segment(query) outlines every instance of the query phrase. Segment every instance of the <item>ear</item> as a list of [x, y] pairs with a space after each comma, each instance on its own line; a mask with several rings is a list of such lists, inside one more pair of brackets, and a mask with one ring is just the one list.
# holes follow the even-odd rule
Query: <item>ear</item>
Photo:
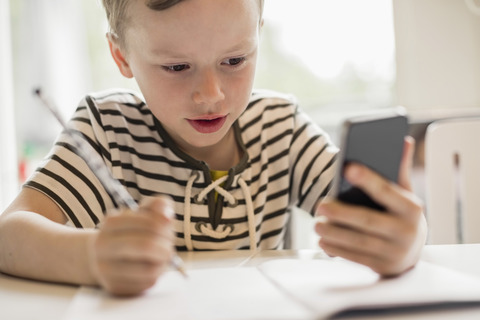
[[124, 53], [124, 49], [120, 46], [118, 38], [113, 34], [109, 32], [106, 36], [108, 41], [111, 54], [121, 74], [127, 78], [133, 78], [133, 74], [130, 67], [128, 62]]
[[259, 22], [258, 29], [258, 33], [260, 40], [261, 38], [264, 25], [264, 20], [263, 17]]

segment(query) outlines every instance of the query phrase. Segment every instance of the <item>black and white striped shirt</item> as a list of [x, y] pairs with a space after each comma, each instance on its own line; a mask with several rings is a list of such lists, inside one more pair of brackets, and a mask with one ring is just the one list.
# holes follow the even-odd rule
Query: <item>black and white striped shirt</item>
[[[230, 169], [221, 186], [213, 186], [209, 169], [205, 163], [194, 159], [179, 149], [143, 101], [132, 92], [117, 90], [88, 95], [80, 104], [68, 125], [84, 136], [95, 151], [99, 153], [116, 178], [123, 184], [136, 201], [159, 194], [168, 194], [174, 199], [176, 216], [173, 225], [176, 236], [175, 243], [178, 250], [205, 250], [246, 249], [252, 246], [268, 249], [282, 248], [291, 208], [295, 206], [312, 213], [316, 201], [328, 192], [335, 170], [334, 162], [337, 149], [330, 141], [327, 135], [300, 110], [291, 97], [265, 91], [257, 91], [252, 94], [248, 107], [234, 124], [235, 133], [244, 154], [238, 165]], [[44, 162], [25, 185], [43, 192], [59, 205], [73, 225], [80, 228], [92, 228], [102, 220], [106, 211], [116, 206], [84, 161], [75, 154], [68, 135], [61, 134]], [[199, 200], [199, 194], [208, 191], [204, 198]], [[215, 191], [219, 196], [215, 202]]]

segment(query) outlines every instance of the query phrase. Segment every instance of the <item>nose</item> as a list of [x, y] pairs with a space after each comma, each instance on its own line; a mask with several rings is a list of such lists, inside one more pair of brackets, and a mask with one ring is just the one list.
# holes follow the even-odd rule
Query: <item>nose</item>
[[213, 70], [205, 70], [199, 74], [198, 83], [194, 91], [193, 95], [193, 99], [196, 104], [202, 104], [213, 105], [218, 102], [225, 98], [224, 94], [222, 90], [222, 86], [221, 81], [218, 74]]

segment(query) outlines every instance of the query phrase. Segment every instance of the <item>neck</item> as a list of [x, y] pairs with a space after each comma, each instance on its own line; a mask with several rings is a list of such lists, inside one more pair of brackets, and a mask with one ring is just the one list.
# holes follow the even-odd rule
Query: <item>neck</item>
[[220, 142], [215, 145], [195, 150], [195, 152], [190, 152], [189, 154], [196, 159], [207, 163], [211, 170], [217, 170], [226, 171], [238, 164], [240, 160], [241, 156], [241, 151], [235, 136], [233, 127], [229, 132]]

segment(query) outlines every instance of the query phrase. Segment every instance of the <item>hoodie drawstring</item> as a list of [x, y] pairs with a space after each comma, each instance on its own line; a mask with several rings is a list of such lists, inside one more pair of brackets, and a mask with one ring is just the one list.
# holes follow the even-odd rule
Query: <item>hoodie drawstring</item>
[[247, 184], [243, 178], [238, 178], [238, 182], [242, 189], [245, 196], [246, 204], [247, 215], [249, 231], [250, 249], [250, 250], [255, 251], [256, 251], [257, 247], [256, 242], [256, 227], [254, 210], [253, 203], [250, 191]]
[[[187, 182], [185, 194], [184, 227], [184, 237], [187, 250], [192, 251], [193, 249], [190, 226], [191, 220], [191, 200], [193, 184], [195, 180], [199, 178], [199, 173], [197, 172], [191, 176]], [[248, 186], [244, 179], [240, 177], [238, 182], [245, 196], [247, 215], [249, 234], [250, 250], [256, 251], [256, 227], [253, 203]], [[236, 206], [238, 202], [236, 198], [223, 188], [221, 186], [228, 178], [228, 176], [224, 176], [214, 181], [193, 198], [195, 202], [200, 202], [213, 190], [224, 197], [230, 206]], [[206, 223], [202, 222], [197, 224], [196, 229], [203, 234], [216, 239], [222, 239], [228, 236], [234, 229], [233, 225], [225, 225], [222, 231], [217, 231], [207, 227]]]

